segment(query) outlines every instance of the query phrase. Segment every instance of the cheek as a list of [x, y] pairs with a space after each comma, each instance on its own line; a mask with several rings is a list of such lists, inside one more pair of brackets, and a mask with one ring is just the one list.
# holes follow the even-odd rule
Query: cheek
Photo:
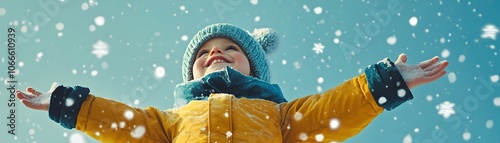
[[193, 77], [194, 79], [198, 79], [202, 77], [204, 75], [205, 71], [204, 72], [204, 67], [203, 65], [205, 60], [202, 58], [200, 58], [196, 60], [193, 65]]
[[250, 75], [251, 74], [249, 61], [248, 61], [247, 57], [243, 54], [237, 54], [239, 55], [235, 56], [235, 60], [237, 61], [237, 66], [239, 71], [246, 75]]

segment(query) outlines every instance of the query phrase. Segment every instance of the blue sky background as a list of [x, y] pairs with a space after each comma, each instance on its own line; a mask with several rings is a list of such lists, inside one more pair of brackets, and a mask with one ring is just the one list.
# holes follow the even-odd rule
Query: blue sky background
[[[490, 0], [476, 1], [459, 0], [451, 1], [424, 0], [404, 1], [400, 0], [382, 1], [359, 0], [353, 1], [336, 0], [330, 1], [276, 1], [238, 0], [230, 1], [220, 0], [198, 1], [161, 1], [157, 0], [144, 2], [130, 1], [23, 0], [0, 0], [0, 39], [6, 41], [8, 27], [16, 29], [17, 43], [16, 53], [19, 73], [16, 77], [20, 89], [31, 86], [46, 92], [53, 81], [68, 86], [80, 85], [89, 87], [92, 93], [102, 97], [111, 98], [138, 107], [154, 106], [161, 109], [173, 108], [173, 87], [182, 82], [181, 73], [182, 55], [191, 37], [202, 28], [213, 23], [227, 22], [251, 31], [255, 28], [267, 27], [275, 29], [281, 36], [280, 47], [269, 57], [272, 77], [271, 81], [280, 85], [286, 98], [290, 100], [327, 90], [361, 73], [366, 66], [387, 57], [395, 61], [400, 53], [407, 53], [409, 64], [416, 64], [421, 61], [436, 56], [449, 61], [448, 74], [435, 82], [412, 89], [414, 99], [389, 112], [385, 112], [374, 120], [363, 132], [345, 142], [441, 142], [500, 142], [500, 84], [498, 80], [500, 72], [498, 50], [500, 46], [496, 38], [500, 24], [499, 1]], [[16, 137], [7, 133], [8, 95], [7, 84], [0, 90], [1, 142], [71, 142], [76, 141], [97, 142], [78, 131], [65, 129], [49, 119], [46, 112], [29, 110], [16, 99]], [[7, 46], [2, 44], [1, 60], [2, 70], [7, 68]], [[95, 45], [100, 41], [107, 43], [107, 50]], [[0, 76], [1, 81], [8, 79], [6, 70]], [[109, 52], [100, 58], [94, 52]], [[439, 111], [446, 113], [456, 112], [445, 118]], [[104, 23], [95, 22], [104, 18]]]

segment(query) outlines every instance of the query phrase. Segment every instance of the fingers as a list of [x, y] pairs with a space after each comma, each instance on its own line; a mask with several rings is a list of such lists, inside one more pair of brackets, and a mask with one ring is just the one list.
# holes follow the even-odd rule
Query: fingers
[[38, 95], [37, 96], [41, 94], [41, 93], [36, 90], [35, 89], [31, 87], [27, 87], [26, 91], [27, 91], [32, 94], [34, 95]]
[[16, 93], [16, 95], [18, 98], [22, 100], [23, 99], [32, 99], [36, 96], [29, 94], [28, 94], [18, 90]]
[[42, 110], [48, 111], [48, 104], [39, 104], [31, 102], [31, 100], [21, 99], [21, 102], [28, 107], [33, 109]]
[[401, 54], [400, 54], [397, 61], [395, 62], [398, 63], [402, 63], [400, 62], [405, 63], [406, 63], [407, 59], [407, 55], [403, 53]]
[[438, 64], [432, 65], [432, 66], [425, 69], [424, 68], [425, 74], [425, 76], [431, 76], [436, 74], [444, 70], [448, 65], [449, 64], [448, 61], [443, 61]]
[[428, 60], [421, 62], [419, 65], [420, 68], [425, 69], [430, 66], [433, 65], [438, 61], [439, 61], [439, 58], [436, 56]]
[[446, 74], [446, 71], [442, 71], [438, 72], [438, 73], [433, 75], [426, 78], [426, 83], [434, 81], [438, 79]]

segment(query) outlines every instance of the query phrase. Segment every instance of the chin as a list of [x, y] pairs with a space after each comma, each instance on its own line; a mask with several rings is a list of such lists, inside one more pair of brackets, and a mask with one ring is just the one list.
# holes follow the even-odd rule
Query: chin
[[206, 71], [207, 74], [211, 73], [215, 71], [223, 70], [224, 69], [228, 66], [230, 65], [213, 65], [209, 67], [208, 67]]

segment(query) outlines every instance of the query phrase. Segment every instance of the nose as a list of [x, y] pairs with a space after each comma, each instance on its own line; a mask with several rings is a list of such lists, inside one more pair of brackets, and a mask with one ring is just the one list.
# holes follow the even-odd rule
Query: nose
[[217, 53], [222, 54], [223, 52], [220, 48], [216, 46], [217, 47], [213, 47], [210, 52], [210, 56], [211, 56]]

